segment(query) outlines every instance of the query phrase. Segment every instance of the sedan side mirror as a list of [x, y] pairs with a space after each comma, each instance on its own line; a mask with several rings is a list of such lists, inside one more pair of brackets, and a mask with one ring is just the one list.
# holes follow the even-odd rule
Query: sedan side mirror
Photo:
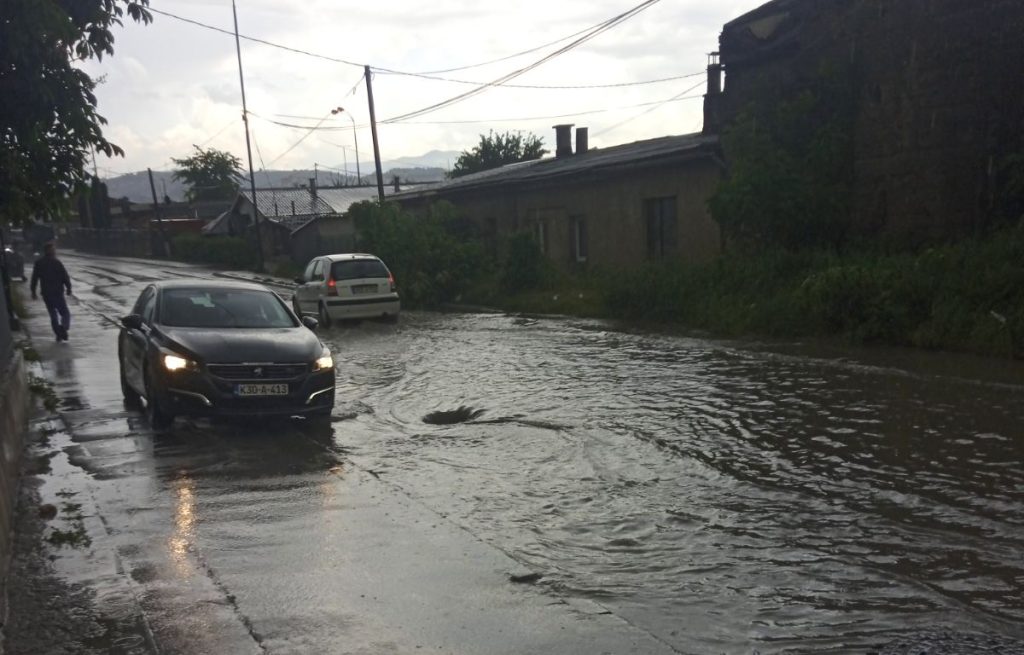
[[122, 318], [121, 322], [124, 327], [131, 330], [141, 330], [143, 323], [143, 318], [137, 314], [132, 314]]
[[319, 322], [317, 319], [310, 316], [303, 316], [301, 319], [302, 324], [306, 327], [312, 331], [314, 331], [318, 328]]
[[294, 282], [297, 284], [301, 285], [305, 283], [305, 279], [301, 276], [297, 276], [299, 277], [294, 278]]

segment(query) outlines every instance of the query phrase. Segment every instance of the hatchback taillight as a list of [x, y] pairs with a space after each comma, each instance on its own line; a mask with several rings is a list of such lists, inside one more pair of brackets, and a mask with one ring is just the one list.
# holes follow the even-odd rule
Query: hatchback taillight
[[334, 278], [329, 278], [327, 285], [327, 294], [330, 296], [338, 296], [337, 286], [336, 282]]
[[389, 272], [388, 280], [390, 285], [390, 291], [392, 292], [396, 291], [397, 286], [393, 275]]

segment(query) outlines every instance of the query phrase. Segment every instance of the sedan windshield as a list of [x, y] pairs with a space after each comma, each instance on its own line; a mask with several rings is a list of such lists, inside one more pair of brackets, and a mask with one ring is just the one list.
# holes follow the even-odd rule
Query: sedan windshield
[[349, 260], [337, 261], [333, 263], [331, 271], [332, 277], [336, 280], [343, 280], [373, 278], [387, 278], [389, 274], [387, 269], [381, 261], [376, 259], [364, 259], [360, 260]]
[[230, 328], [283, 328], [298, 326], [281, 301], [272, 292], [246, 289], [183, 289], [165, 289], [162, 294], [159, 310], [160, 324], [172, 327]]

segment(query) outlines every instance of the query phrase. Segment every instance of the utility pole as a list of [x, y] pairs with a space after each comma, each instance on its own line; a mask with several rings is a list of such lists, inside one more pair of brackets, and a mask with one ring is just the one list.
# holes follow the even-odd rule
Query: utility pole
[[385, 199], [380, 155], [375, 115], [375, 111], [372, 88], [372, 74], [370, 66], [366, 65], [364, 69], [364, 76], [366, 83], [371, 126], [371, 131], [373, 142], [379, 202], [383, 204]]
[[236, 2], [232, 0], [236, 45], [243, 110], [243, 121], [245, 129], [250, 187], [252, 195], [251, 202], [251, 214], [256, 233], [257, 249], [257, 272], [264, 272], [264, 259], [258, 208], [250, 138], [247, 107], [244, 83], [244, 79], [240, 49], [240, 40], [238, 28]]
[[147, 168], [148, 177], [152, 195], [154, 211], [157, 219], [158, 231], [161, 243], [162, 255], [167, 258], [170, 255], [167, 241], [162, 222], [162, 216], [155, 189], [155, 186], [151, 168]]
[[318, 163], [314, 161], [314, 182], [316, 187], [319, 187], [318, 178]]

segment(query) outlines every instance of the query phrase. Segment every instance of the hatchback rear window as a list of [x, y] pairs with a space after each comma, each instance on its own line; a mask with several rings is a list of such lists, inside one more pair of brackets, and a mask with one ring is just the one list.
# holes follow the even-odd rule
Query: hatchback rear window
[[385, 265], [379, 260], [375, 259], [364, 259], [362, 260], [355, 260], [337, 261], [333, 263], [331, 271], [333, 279], [338, 280], [344, 280], [368, 278], [388, 278], [389, 272]]

